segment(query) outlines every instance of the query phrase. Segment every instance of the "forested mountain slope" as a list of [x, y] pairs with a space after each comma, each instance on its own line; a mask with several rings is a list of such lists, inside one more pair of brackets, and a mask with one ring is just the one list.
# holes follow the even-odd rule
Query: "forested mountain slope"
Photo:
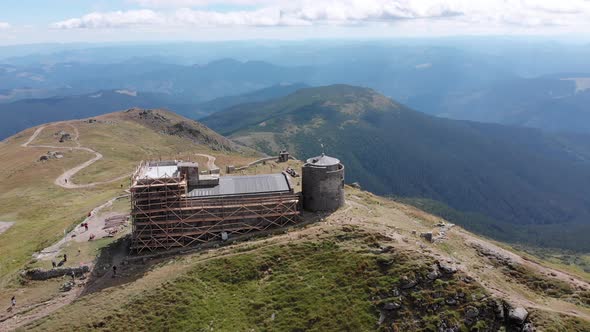
[[546, 133], [539, 130], [436, 118], [407, 108], [369, 89], [343, 85], [304, 89], [286, 97], [271, 102], [239, 105], [203, 119], [203, 123], [220, 133], [269, 152], [285, 146], [301, 157], [313, 155], [322, 150], [339, 157], [347, 165], [347, 182], [359, 182], [366, 189], [384, 195], [426, 199], [441, 202], [456, 210], [472, 214], [463, 220], [466, 227], [505, 240], [526, 242], [538, 245], [590, 250], [590, 244], [581, 234], [590, 230], [590, 175], [588, 141], [585, 136], [565, 137]]

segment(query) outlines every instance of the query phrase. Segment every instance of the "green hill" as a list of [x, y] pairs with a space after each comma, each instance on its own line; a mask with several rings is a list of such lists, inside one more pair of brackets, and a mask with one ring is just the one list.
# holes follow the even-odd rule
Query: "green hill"
[[[326, 87], [303, 89], [286, 97], [269, 102], [240, 105], [212, 115], [202, 120], [209, 127], [236, 140], [267, 152], [286, 147], [299, 156], [315, 155], [323, 150], [340, 158], [347, 165], [347, 182], [359, 182], [366, 189], [382, 195], [410, 198], [425, 198], [469, 215], [455, 219], [466, 227], [502, 240], [526, 242], [530, 244], [590, 251], [590, 244], [583, 235], [589, 231], [590, 203], [590, 173], [587, 137], [582, 136], [574, 138], [545, 133], [539, 130], [436, 118], [407, 108], [369, 89], [343, 85], [334, 85]], [[440, 204], [428, 204], [429, 211], [440, 212]]]

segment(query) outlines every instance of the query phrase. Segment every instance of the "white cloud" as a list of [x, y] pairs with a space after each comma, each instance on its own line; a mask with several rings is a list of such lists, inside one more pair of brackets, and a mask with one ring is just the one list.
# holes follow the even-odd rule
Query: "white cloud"
[[269, 5], [275, 4], [281, 0], [127, 0], [129, 2], [138, 4], [144, 7], [159, 8], [177, 8], [198, 7], [202, 7], [214, 5], [223, 5], [246, 6]]
[[8, 29], [12, 26], [9, 23], [5, 22], [0, 22], [0, 30], [7, 29]]
[[144, 9], [142, 10], [120, 11], [103, 13], [99, 12], [90, 13], [79, 18], [74, 18], [54, 23], [51, 25], [53, 28], [64, 29], [91, 28], [114, 28], [140, 26], [145, 26], [164, 23], [164, 17], [160, 14], [151, 10]]
[[[278, 27], [282, 26], [343, 25], [357, 26], [362, 24], [405, 22], [416, 20], [423, 22], [430, 20], [445, 20], [478, 28], [485, 26], [519, 27], [526, 29], [538, 27], [567, 26], [581, 27], [582, 31], [590, 31], [590, 0], [484, 0], [480, 1], [466, 0], [273, 0], [127, 0], [145, 7], [158, 7], [158, 10], [147, 9], [101, 13], [97, 12], [55, 23], [53, 27], [68, 29], [75, 28], [112, 28], [141, 26], [178, 27], [189, 26], [196, 27], [246, 26]], [[219, 11], [206, 9], [216, 5], [225, 5], [227, 10]], [[239, 10], [230, 8], [249, 8]]]

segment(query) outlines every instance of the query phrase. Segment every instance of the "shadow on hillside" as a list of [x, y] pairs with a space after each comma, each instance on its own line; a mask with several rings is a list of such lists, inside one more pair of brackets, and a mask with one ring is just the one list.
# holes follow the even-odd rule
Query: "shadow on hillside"
[[[131, 240], [130, 236], [126, 236], [101, 249], [96, 261], [95, 266], [90, 276], [82, 295], [90, 294], [111, 287], [121, 285], [132, 282], [142, 277], [150, 268], [154, 264], [129, 264], [123, 265], [123, 263], [129, 255], [129, 249]], [[115, 277], [113, 271], [113, 266], [117, 266], [117, 272]]]
[[[272, 229], [240, 235], [223, 242], [219, 241], [212, 241], [188, 248], [183, 248], [174, 250], [162, 251], [147, 255], [135, 255], [130, 253], [130, 249], [131, 240], [130, 235], [122, 238], [101, 249], [96, 261], [95, 267], [90, 275], [82, 296], [100, 291], [104, 289], [133, 282], [141, 278], [154, 266], [164, 261], [172, 259], [178, 256], [194, 253], [203, 250], [212, 249], [229, 245], [240, 242], [259, 239], [280, 234], [318, 222], [330, 215], [327, 213], [320, 214], [304, 212], [301, 217], [301, 221], [296, 224], [281, 228]], [[113, 271], [113, 266], [117, 266], [117, 272], [115, 277]]]

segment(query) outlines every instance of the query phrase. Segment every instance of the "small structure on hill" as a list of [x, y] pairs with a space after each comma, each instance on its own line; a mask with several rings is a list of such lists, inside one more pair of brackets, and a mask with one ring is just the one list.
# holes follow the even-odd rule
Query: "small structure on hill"
[[55, 133], [54, 135], [58, 137], [59, 137], [59, 142], [62, 143], [66, 141], [68, 141], [72, 140], [72, 135], [62, 130], [60, 131]]
[[47, 154], [40, 156], [39, 161], [43, 162], [47, 161], [51, 159], [60, 159], [64, 157], [64, 156], [62, 152], [54, 151], [48, 151]]
[[284, 162], [288, 162], [290, 157], [290, 155], [288, 151], [287, 150], [283, 150], [279, 152], [278, 162], [280, 163]]
[[302, 169], [302, 181], [303, 209], [314, 212], [323, 211], [334, 211], [344, 205], [344, 167], [338, 159], [323, 154], [320, 156], [308, 159]]
[[181, 248], [217, 239], [226, 239], [230, 236], [240, 234], [293, 224], [297, 222], [300, 212], [300, 195], [294, 192], [289, 176], [285, 173], [256, 175], [252, 176], [221, 176], [217, 174], [200, 175], [197, 163], [177, 161], [142, 162], [134, 174], [131, 189], [132, 244], [131, 249], [138, 253], [163, 249]]

